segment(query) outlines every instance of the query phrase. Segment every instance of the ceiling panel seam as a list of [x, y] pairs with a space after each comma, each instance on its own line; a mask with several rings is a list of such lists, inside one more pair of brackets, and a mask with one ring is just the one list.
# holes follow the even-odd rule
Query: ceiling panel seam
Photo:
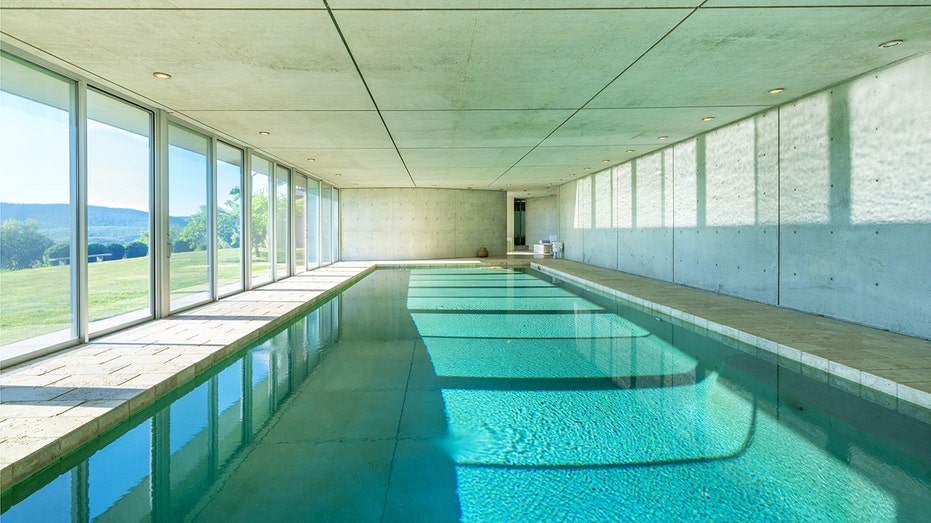
[[609, 81], [569, 116], [534, 146], [511, 166], [487, 185], [490, 186], [497, 182], [546, 141], [551, 136], [587, 106], [613, 83], [639, 62], [665, 39], [702, 8], [702, 6], [709, 0], [703, 0], [699, 5], [694, 8], [676, 24], [657, 40], [619, 73]]
[[354, 56], [342, 31], [327, 1], [323, 0], [324, 5], [345, 48], [373, 105], [396, 152], [410, 179], [412, 186], [418, 187], [400, 151], [388, 125], [384, 118], [371, 90]]

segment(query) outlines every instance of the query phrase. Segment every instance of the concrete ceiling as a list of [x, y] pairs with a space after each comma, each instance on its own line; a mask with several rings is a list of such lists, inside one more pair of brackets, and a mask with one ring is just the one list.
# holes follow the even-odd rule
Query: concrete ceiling
[[[816, 0], [328, 0], [125, 0], [116, 8], [111, 0], [2, 0], [0, 23], [3, 44], [30, 52], [118, 92], [127, 93], [266, 153], [340, 187], [436, 187], [506, 190], [518, 196], [541, 196], [571, 178], [594, 172], [900, 60], [931, 51], [931, 8], [926, 1]], [[903, 45], [880, 49], [880, 42], [902, 38]], [[170, 81], [152, 78], [155, 70], [171, 73]], [[774, 87], [786, 88], [780, 96], [767, 93]]]

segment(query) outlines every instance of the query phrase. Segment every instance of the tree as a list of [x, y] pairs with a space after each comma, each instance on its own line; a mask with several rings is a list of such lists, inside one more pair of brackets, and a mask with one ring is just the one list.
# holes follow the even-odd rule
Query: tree
[[261, 257], [260, 248], [266, 246], [266, 242], [268, 229], [268, 199], [267, 195], [257, 194], [252, 195], [251, 216], [251, 222], [252, 242], [255, 258]]
[[240, 239], [240, 223], [238, 207], [231, 210], [223, 208], [218, 208], [217, 227], [217, 231], [219, 246], [220, 248], [239, 247]]
[[[207, 230], [206, 209], [206, 205], [201, 205], [198, 211], [189, 218], [186, 226], [181, 230], [173, 244], [173, 248], [176, 252], [186, 252], [189, 250], [202, 250], [206, 249], [207, 243]], [[177, 250], [174, 246], [178, 241], [182, 241], [189, 247], [184, 251]]]
[[[253, 194], [251, 200], [251, 221], [250, 225], [251, 239], [255, 259], [261, 257], [260, 247], [266, 247], [266, 243], [268, 230], [268, 209], [269, 203], [268, 196], [263, 194]], [[231, 199], [226, 202], [226, 206], [230, 209], [230, 213], [239, 221], [241, 196], [241, 189], [235, 186], [230, 192]]]
[[12, 270], [28, 268], [42, 265], [44, 253], [54, 242], [39, 231], [38, 222], [32, 219], [27, 219], [22, 222], [15, 220], [5, 220], [0, 227], [0, 267]]

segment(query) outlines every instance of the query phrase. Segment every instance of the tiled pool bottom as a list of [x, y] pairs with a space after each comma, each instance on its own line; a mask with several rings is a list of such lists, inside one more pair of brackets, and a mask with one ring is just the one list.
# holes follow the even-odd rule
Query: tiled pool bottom
[[[921, 452], [931, 433], [913, 420], [885, 417], [876, 407], [737, 352], [650, 317], [636, 318], [657, 336], [690, 346], [684, 354], [664, 345], [640, 346], [638, 362], [631, 362], [609, 338], [643, 337], [635, 325], [597, 319], [598, 303], [574, 303], [572, 323], [590, 335], [584, 343], [556, 343], [531, 331], [458, 347], [441, 329], [460, 325], [495, 333], [495, 316], [482, 309], [470, 318], [461, 312], [485, 300], [466, 297], [489, 292], [474, 282], [409, 282], [403, 271], [381, 271], [344, 293], [341, 300], [275, 336], [217, 374], [190, 385], [168, 410], [144, 414], [141, 424], [114, 435], [117, 446], [73, 459], [77, 464], [43, 490], [58, 491], [58, 502], [34, 501], [32, 507], [95, 518], [177, 520], [437, 521], [662, 520], [917, 520], [931, 509], [926, 465], [907, 456]], [[523, 290], [504, 291], [505, 300], [538, 312], [502, 315], [540, 326], [565, 298], [536, 283], [523, 283]], [[849, 424], [824, 416], [819, 407], [853, 401], [849, 406], [871, 430], [912, 435], [919, 448], [894, 449], [873, 435], [857, 433]], [[30, 500], [2, 515], [5, 523], [25, 516]], [[431, 296], [460, 294], [449, 311]], [[506, 353], [524, 355], [512, 361]]]

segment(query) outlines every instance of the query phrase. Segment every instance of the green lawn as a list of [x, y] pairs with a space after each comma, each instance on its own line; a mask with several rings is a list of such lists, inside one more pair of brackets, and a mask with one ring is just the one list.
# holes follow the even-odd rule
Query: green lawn
[[[15, 271], [0, 271], [0, 346], [68, 328], [70, 324], [70, 266], [53, 266]], [[92, 322], [149, 307], [149, 262], [147, 257], [88, 264], [89, 315]], [[207, 290], [207, 257], [205, 251], [172, 254], [171, 260], [171, 287], [172, 299]], [[221, 249], [218, 256], [220, 286], [237, 282], [240, 276], [237, 249]], [[258, 269], [267, 265], [260, 262], [254, 266]]]

